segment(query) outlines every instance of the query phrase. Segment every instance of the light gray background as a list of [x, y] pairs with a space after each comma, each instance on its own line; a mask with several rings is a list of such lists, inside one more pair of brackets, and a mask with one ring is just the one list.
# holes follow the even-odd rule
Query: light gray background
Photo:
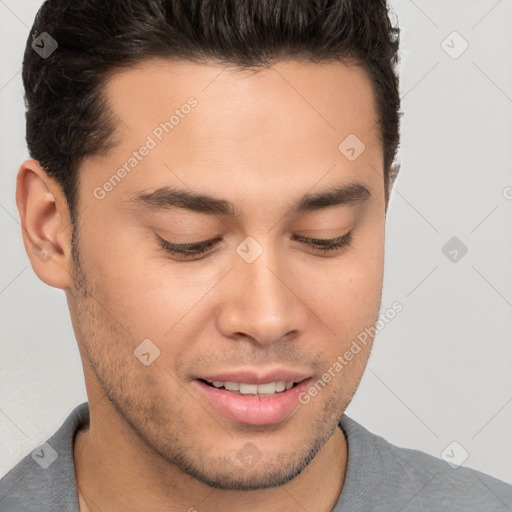
[[[402, 142], [399, 157], [402, 167], [393, 192], [387, 226], [383, 311], [397, 300], [405, 307], [378, 335], [369, 366], [347, 414], [398, 446], [416, 448], [439, 457], [455, 441], [454, 457], [470, 454], [464, 464], [512, 483], [512, 199], [512, 0], [478, 0], [398, 0], [391, 2], [401, 27]], [[15, 176], [20, 163], [28, 156], [25, 145], [23, 92], [20, 72], [25, 40], [41, 1], [0, 0], [0, 224], [1, 228], [0, 311], [0, 476], [31, 450], [50, 437], [77, 403], [87, 400], [81, 364], [63, 291], [46, 286], [33, 273], [23, 246], [15, 197]], [[455, 235], [469, 248], [467, 254], [454, 264], [442, 253], [441, 247]], [[459, 36], [446, 37], [456, 30], [470, 45], [457, 59], [447, 54], [441, 43], [454, 55], [463, 48]]]

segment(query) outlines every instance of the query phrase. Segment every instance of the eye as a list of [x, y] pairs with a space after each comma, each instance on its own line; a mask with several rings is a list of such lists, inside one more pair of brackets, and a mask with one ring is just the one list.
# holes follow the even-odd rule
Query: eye
[[305, 238], [298, 235], [294, 235], [294, 238], [298, 240], [301, 243], [310, 247], [313, 246], [314, 249], [325, 253], [330, 252], [335, 252], [350, 245], [351, 239], [352, 231], [351, 231], [337, 238], [331, 239], [323, 239]]
[[[156, 235], [159, 244], [166, 252], [185, 260], [190, 260], [198, 257], [204, 254], [210, 253], [215, 246], [222, 239], [219, 238], [198, 242], [182, 244], [174, 244]], [[303, 245], [323, 253], [339, 252], [342, 249], [350, 245], [352, 230], [344, 235], [333, 239], [323, 239], [307, 238], [297, 235], [293, 235], [293, 238]]]
[[162, 249], [171, 254], [177, 256], [182, 259], [191, 259], [209, 252], [220, 240], [220, 238], [200, 242], [181, 244], [174, 244], [156, 235], [159, 243]]

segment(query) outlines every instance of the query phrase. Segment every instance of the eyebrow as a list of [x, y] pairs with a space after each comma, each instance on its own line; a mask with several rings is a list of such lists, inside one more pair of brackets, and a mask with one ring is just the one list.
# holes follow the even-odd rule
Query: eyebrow
[[[241, 219], [241, 213], [234, 204], [226, 200], [193, 192], [173, 186], [166, 185], [150, 192], [142, 192], [124, 201], [129, 206], [142, 207], [152, 210], [161, 210], [179, 208], [208, 215], [223, 216], [235, 219]], [[371, 193], [362, 183], [352, 183], [332, 186], [321, 192], [307, 194], [292, 204], [289, 210], [289, 215], [298, 215], [332, 206], [345, 205], [353, 205], [364, 201], [371, 197]]]

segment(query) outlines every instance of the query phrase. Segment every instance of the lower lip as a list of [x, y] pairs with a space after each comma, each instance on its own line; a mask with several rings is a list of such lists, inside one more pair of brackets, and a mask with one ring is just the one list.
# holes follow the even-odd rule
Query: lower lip
[[226, 417], [237, 422], [252, 425], [264, 425], [278, 423], [287, 417], [299, 403], [298, 397], [307, 387], [310, 379], [308, 378], [291, 388], [283, 392], [270, 396], [248, 395], [241, 395], [228, 391], [223, 388], [217, 388], [210, 386], [199, 380], [192, 381], [204, 395], [215, 409]]

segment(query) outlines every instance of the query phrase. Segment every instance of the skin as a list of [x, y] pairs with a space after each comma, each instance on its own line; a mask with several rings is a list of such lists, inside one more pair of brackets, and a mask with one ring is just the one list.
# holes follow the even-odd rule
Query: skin
[[[62, 191], [33, 158], [23, 163], [18, 172], [17, 195], [25, 246], [36, 274], [46, 284], [65, 290], [82, 361], [91, 415], [90, 428], [79, 431], [74, 444], [75, 471], [82, 511], [191, 510], [218, 512], [228, 510], [260, 511], [332, 510], [342, 489], [347, 461], [347, 441], [337, 424], [358, 387], [370, 353], [371, 341], [306, 405], [299, 404], [281, 423], [253, 427], [224, 417], [191, 385], [197, 376], [237, 369], [267, 370], [279, 367], [307, 372], [315, 382], [349, 347], [358, 334], [378, 320], [383, 280], [385, 215], [383, 156], [371, 84], [363, 69], [342, 64], [281, 61], [257, 73], [242, 72], [211, 61], [203, 63], [152, 60], [116, 74], [107, 82], [107, 94], [116, 119], [119, 144], [105, 155], [90, 157], [80, 167], [78, 238], [72, 252], [72, 224]], [[172, 185], [232, 201], [243, 214], [238, 220], [175, 209], [154, 210], [129, 207], [127, 198], [163, 185]], [[165, 119], [192, 95], [199, 103], [103, 200], [93, 195]], [[291, 216], [288, 207], [305, 194], [347, 182], [361, 182], [371, 193], [370, 199]], [[222, 237], [212, 253], [195, 261], [184, 261], [165, 252], [155, 240], [154, 232], [176, 244]], [[291, 239], [293, 234], [326, 239], [340, 236], [353, 229], [351, 245], [329, 255]], [[355, 161], [350, 161], [337, 149], [341, 141], [353, 132], [367, 147]], [[265, 249], [253, 263], [247, 263], [234, 250], [249, 235]], [[161, 355], [146, 367], [133, 353], [143, 339], [151, 339]], [[237, 454], [250, 441], [261, 457], [251, 468], [241, 463]], [[35, 247], [45, 247], [46, 258]]]

